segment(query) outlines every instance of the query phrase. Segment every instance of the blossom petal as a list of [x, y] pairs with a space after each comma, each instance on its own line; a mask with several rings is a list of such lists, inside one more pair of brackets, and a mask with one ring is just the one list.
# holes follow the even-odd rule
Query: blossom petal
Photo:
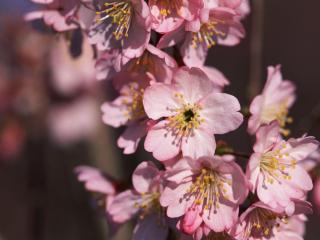
[[204, 119], [204, 123], [200, 124], [205, 126], [206, 129], [210, 129], [213, 133], [218, 134], [223, 134], [232, 131], [236, 129], [240, 126], [243, 121], [243, 116], [240, 112], [240, 105], [238, 100], [233, 96], [228, 94], [222, 93], [212, 93], [208, 96], [201, 102], [203, 109], [201, 112], [201, 115]]
[[147, 161], [140, 163], [135, 170], [132, 176], [132, 182], [135, 189], [137, 191], [142, 194], [145, 193], [149, 192], [149, 189], [152, 182], [159, 172], [155, 165], [151, 162], [145, 162]]
[[175, 142], [176, 140], [176, 136], [175, 136], [169, 132], [166, 128], [168, 121], [165, 120], [158, 123], [152, 127], [151, 128], [148, 132], [146, 137], [144, 146], [146, 151], [154, 153], [153, 154], [153, 155], [157, 160], [162, 161], [170, 159], [176, 156], [180, 151], [180, 144]]
[[200, 129], [192, 131], [194, 132], [189, 136], [182, 139], [182, 150], [183, 156], [187, 156], [196, 159], [202, 156], [214, 156], [215, 151], [216, 147], [216, 143], [213, 135], [206, 132]]
[[135, 205], [141, 198], [141, 196], [137, 194], [133, 191], [131, 190], [127, 190], [115, 196], [115, 197], [112, 202], [108, 208], [108, 213], [112, 218], [113, 221], [120, 223], [122, 223], [128, 220], [138, 213], [139, 208], [135, 207]]
[[214, 87], [212, 82], [210, 81], [208, 77], [203, 71], [198, 68], [193, 68], [182, 67], [177, 70], [174, 74], [174, 81], [179, 85], [181, 93], [183, 94], [184, 98], [184, 100], [188, 103], [196, 103], [204, 97], [211, 93], [213, 91]]
[[162, 117], [166, 117], [174, 115], [175, 113], [172, 109], [176, 109], [179, 107], [179, 103], [175, 97], [174, 99], [174, 95], [176, 92], [175, 88], [173, 86], [160, 83], [155, 83], [147, 88], [144, 93], [143, 103], [145, 111], [149, 118], [156, 120]]

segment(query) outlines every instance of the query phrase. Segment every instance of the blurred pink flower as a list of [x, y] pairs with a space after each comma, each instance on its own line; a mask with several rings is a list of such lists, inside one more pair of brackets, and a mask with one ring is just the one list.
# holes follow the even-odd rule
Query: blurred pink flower
[[[236, 239], [241, 240], [303, 240], [300, 234], [299, 229], [292, 229], [290, 225], [290, 219], [287, 214], [283, 210], [283, 208], [271, 208], [267, 205], [261, 202], [256, 202], [250, 207], [240, 216], [240, 220], [235, 233]], [[312, 213], [312, 208], [310, 204], [306, 202], [301, 202], [297, 204], [296, 211], [292, 214], [295, 214], [294, 217], [301, 216], [301, 214], [305, 213], [309, 214]]]
[[117, 232], [119, 225], [113, 222], [110, 215], [109, 215], [107, 210], [110, 206], [116, 194], [115, 183], [107, 175], [103, 173], [99, 170], [93, 167], [87, 166], [79, 166], [74, 169], [76, 174], [79, 181], [84, 183], [86, 190], [93, 193], [93, 197], [97, 204], [97, 206], [101, 208], [106, 215], [106, 219], [108, 223], [109, 229], [109, 236], [113, 236]]
[[202, 19], [201, 23], [196, 21], [181, 24], [179, 28], [164, 35], [160, 40], [158, 44], [158, 48], [165, 48], [178, 44], [184, 63], [190, 67], [194, 66], [198, 67], [203, 66], [207, 55], [208, 49], [218, 44], [230, 46], [237, 45], [242, 37], [243, 39], [245, 33], [244, 29], [237, 16], [236, 12], [231, 9], [218, 7], [220, 8], [215, 8], [209, 11], [204, 11], [199, 19]]
[[147, 45], [150, 39], [151, 29], [151, 21], [150, 10], [147, 4], [144, 0], [118, 0], [120, 1], [112, 0], [107, 0], [99, 7], [96, 23], [92, 25], [89, 35], [90, 43], [92, 44], [96, 44], [98, 50], [112, 50], [119, 49], [127, 58], [132, 58], [141, 56]]
[[202, 157], [198, 159], [192, 159], [187, 157], [182, 159], [171, 169], [166, 172], [166, 179], [169, 183], [166, 186], [160, 198], [160, 202], [163, 207], [167, 207], [167, 213], [168, 217], [173, 218], [181, 217], [177, 225], [181, 231], [187, 234], [194, 234], [199, 227], [203, 223], [214, 232], [222, 232], [230, 229], [236, 223], [238, 216], [239, 205], [245, 200], [248, 192], [246, 180], [241, 168], [235, 163], [232, 156], [225, 155], [221, 157]]
[[73, 103], [69, 104], [64, 104], [51, 107], [48, 117], [48, 125], [52, 138], [58, 143], [62, 145], [72, 143], [76, 141], [82, 140], [93, 136], [97, 129], [97, 124], [100, 118], [98, 107], [94, 101], [94, 100], [88, 97], [84, 97], [79, 99]]
[[105, 207], [107, 208], [112, 201], [113, 198], [116, 193], [116, 190], [112, 181], [105, 176], [101, 171], [95, 168], [88, 166], [79, 166], [75, 168], [75, 172], [77, 175], [78, 179], [80, 182], [84, 182], [85, 186], [86, 189], [91, 192], [96, 193], [103, 195]]
[[156, 31], [160, 33], [166, 33], [176, 29], [184, 20], [192, 21], [197, 17], [198, 13], [203, 7], [203, 0], [188, 0], [190, 1], [184, 0], [149, 0], [149, 4], [151, 13], [153, 18], [153, 24], [152, 28]]
[[143, 107], [143, 101], [144, 90], [149, 84], [150, 80], [146, 75], [138, 74], [132, 74], [127, 75], [125, 79], [126, 83], [124, 83], [120, 90], [120, 96], [113, 101], [104, 103], [101, 108], [103, 112], [103, 122], [113, 127], [128, 126], [124, 132], [119, 138], [117, 142], [119, 147], [124, 149], [124, 154], [130, 154], [135, 152], [142, 137], [146, 136], [146, 132], [148, 127], [148, 120]]
[[[30, 12], [25, 15], [25, 19], [29, 21], [37, 19], [43, 19], [45, 23], [49, 26], [53, 27], [55, 30], [59, 32], [71, 30], [79, 27], [80, 26], [84, 28], [87, 21], [90, 21], [86, 18], [92, 19], [93, 17], [89, 10], [82, 5], [80, 0], [30, 0], [33, 2], [41, 5], [40, 9]], [[84, 3], [86, 2], [90, 3], [92, 1], [88, 0], [89, 1], [83, 1]]]
[[76, 93], [80, 90], [87, 90], [91, 88], [96, 84], [95, 79], [95, 71], [93, 59], [93, 54], [92, 47], [85, 40], [82, 45], [82, 55], [76, 58], [71, 58], [69, 50], [68, 43], [62, 39], [57, 42], [56, 46], [52, 49], [50, 58], [50, 62], [52, 70], [52, 74], [53, 84], [54, 88], [60, 93], [66, 95], [72, 95]]
[[285, 208], [288, 213], [292, 211], [294, 206], [293, 201], [296, 199], [304, 200], [307, 192], [311, 190], [313, 186], [311, 178], [308, 174], [298, 163], [305, 158], [311, 153], [317, 149], [319, 143], [312, 137], [303, 137], [296, 139], [291, 138], [287, 141], [282, 140], [279, 131], [280, 129], [278, 123], [275, 121], [269, 125], [263, 126], [257, 131], [256, 138], [256, 142], [254, 146], [254, 152], [251, 156], [247, 168], [247, 176], [251, 184], [251, 188], [252, 192], [256, 192], [260, 200], [273, 208], [281, 207]]
[[[155, 158], [161, 161], [171, 159], [177, 155], [182, 151], [183, 156], [189, 156], [195, 158], [202, 156], [213, 156], [215, 151], [215, 143], [214, 134], [223, 134], [232, 131], [239, 127], [243, 120], [242, 115], [238, 112], [240, 109], [240, 104], [236, 98], [227, 94], [214, 92], [214, 85], [200, 69], [182, 67], [174, 73], [173, 84], [156, 83], [152, 85], [145, 90], [143, 102], [144, 108], [148, 117], [154, 120], [160, 121], [150, 128], [149, 128], [145, 142], [145, 149], [153, 154]], [[161, 148], [158, 147], [161, 143]]]
[[283, 80], [281, 72], [281, 66], [277, 65], [276, 67], [268, 66], [268, 76], [267, 81], [261, 95], [256, 96], [252, 102], [250, 106], [250, 110], [251, 116], [248, 123], [248, 132], [253, 135], [262, 124], [268, 124], [274, 120], [277, 120], [281, 128], [282, 133], [286, 135], [290, 133], [285, 127], [286, 123], [290, 123], [292, 119], [288, 117], [288, 111], [294, 102], [296, 97], [295, 94], [295, 87], [293, 83], [287, 80]]
[[135, 170], [132, 177], [132, 181], [134, 189], [130, 190], [127, 190], [116, 195], [113, 201], [109, 207], [108, 212], [111, 216], [113, 221], [117, 223], [123, 223], [137, 216], [139, 216], [138, 220], [133, 232], [133, 240], [149, 239], [162, 240], [167, 240], [168, 228], [166, 224], [166, 219], [163, 214], [163, 210], [159, 203], [159, 198], [163, 189], [162, 182], [163, 182], [162, 175], [163, 173], [158, 170], [152, 162], [142, 162]]

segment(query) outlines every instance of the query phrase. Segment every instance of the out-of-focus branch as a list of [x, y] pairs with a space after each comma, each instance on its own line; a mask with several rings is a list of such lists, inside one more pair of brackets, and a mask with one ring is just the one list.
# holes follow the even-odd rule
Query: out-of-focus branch
[[264, 14], [265, 0], [251, 0], [252, 12], [251, 36], [250, 43], [250, 72], [248, 88], [248, 94], [249, 100], [252, 100], [255, 95], [260, 91], [261, 87], [262, 65], [263, 46], [264, 24]]

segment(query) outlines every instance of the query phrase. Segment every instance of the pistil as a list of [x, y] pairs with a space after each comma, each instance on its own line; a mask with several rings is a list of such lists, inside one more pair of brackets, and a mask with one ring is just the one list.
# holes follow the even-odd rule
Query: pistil
[[204, 121], [204, 119], [200, 116], [200, 112], [202, 108], [199, 104], [195, 103], [194, 104], [190, 103], [186, 103], [186, 102], [183, 95], [179, 93], [176, 93], [175, 96], [182, 103], [182, 107], [175, 109], [168, 109], [176, 114], [168, 118], [168, 122], [166, 126], [166, 127], [170, 133], [171, 132], [175, 137], [176, 135], [176, 140], [175, 144], [177, 144], [178, 145], [183, 137], [188, 137], [192, 135], [194, 130], [198, 128]]

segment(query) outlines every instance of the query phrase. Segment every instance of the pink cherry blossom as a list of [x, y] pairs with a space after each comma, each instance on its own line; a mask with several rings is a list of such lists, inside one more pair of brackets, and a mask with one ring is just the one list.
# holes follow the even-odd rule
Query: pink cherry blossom
[[159, 198], [163, 188], [163, 179], [162, 177], [163, 173], [159, 171], [152, 162], [142, 162], [138, 166], [133, 174], [132, 181], [134, 189], [132, 190], [127, 190], [116, 195], [108, 210], [108, 212], [116, 223], [123, 223], [136, 216], [139, 216], [138, 220], [133, 232], [133, 240], [149, 239], [162, 240], [167, 240], [168, 229], [165, 218], [163, 214], [163, 211], [159, 203]]
[[320, 164], [320, 151], [318, 148], [317, 150], [313, 152], [307, 157], [303, 160], [299, 162], [299, 165], [303, 167], [306, 171], [310, 172], [311, 171]]
[[280, 125], [282, 129], [283, 134], [287, 135], [289, 132], [285, 128], [286, 123], [290, 123], [292, 119], [288, 117], [288, 111], [294, 102], [296, 97], [294, 91], [295, 93], [295, 87], [293, 83], [287, 80], [283, 80], [281, 72], [281, 66], [277, 65], [276, 67], [268, 66], [268, 76], [267, 81], [261, 95], [256, 96], [252, 102], [250, 106], [250, 110], [251, 116], [248, 123], [248, 132], [253, 135], [262, 124], [267, 124], [273, 121], [273, 120], [277, 120]]
[[291, 230], [293, 232], [294, 232], [302, 237], [304, 236], [306, 228], [306, 222], [308, 219], [306, 215], [304, 214], [296, 214], [298, 215], [294, 215], [290, 217], [289, 216], [288, 222], [285, 226], [284, 224], [283, 227], [285, 229]]
[[[286, 214], [282, 208], [271, 208], [267, 205], [261, 202], [256, 202], [250, 207], [240, 216], [240, 220], [235, 235], [237, 240], [279, 240], [277, 239], [286, 240], [303, 240], [300, 234], [290, 227], [290, 218]], [[294, 216], [298, 216], [303, 213], [311, 213], [311, 206], [306, 202], [302, 202], [304, 203], [300, 203], [304, 208], [301, 213], [300, 209], [296, 211]], [[298, 207], [295, 209], [299, 209]]]
[[[79, 27], [86, 28], [86, 22], [90, 21], [90, 19], [93, 19], [93, 14], [88, 9], [84, 7], [80, 0], [30, 0], [33, 2], [41, 5], [40, 9], [31, 12], [26, 14], [25, 19], [28, 20], [43, 19], [48, 26], [52, 26], [55, 30], [59, 32], [71, 30]], [[91, 2], [89, 1], [82, 1], [85, 2]]]
[[208, 49], [218, 44], [230, 46], [238, 44], [240, 39], [244, 37], [244, 29], [237, 16], [236, 12], [231, 9], [218, 7], [211, 10], [204, 14], [201, 18], [206, 19], [200, 23], [194, 22], [185, 24], [181, 24], [179, 28], [164, 35], [160, 40], [158, 44], [159, 49], [179, 44], [179, 48], [185, 64], [190, 67], [195, 66], [203, 66], [207, 55]]
[[[238, 112], [240, 109], [240, 105], [237, 99], [229, 94], [217, 93], [214, 89], [214, 85], [200, 69], [183, 67], [177, 70], [174, 75], [172, 84], [157, 83], [152, 85], [145, 90], [143, 101], [144, 108], [148, 117], [154, 120], [159, 120], [156, 124], [149, 129], [145, 142], [145, 149], [153, 154], [155, 158], [161, 161], [170, 159], [182, 152], [183, 156], [189, 156], [195, 158], [202, 156], [213, 156], [215, 151], [215, 140], [213, 135], [226, 133], [239, 127], [243, 120], [242, 115]], [[161, 143], [161, 148], [158, 147]]]
[[127, 126], [126, 130], [123, 133], [118, 140], [118, 146], [124, 149], [124, 154], [130, 154], [135, 152], [142, 137], [144, 137], [146, 133], [148, 126], [148, 120], [144, 110], [143, 104], [143, 100], [144, 90], [149, 84], [149, 79], [146, 75], [132, 74], [126, 77], [127, 84], [123, 84], [120, 90], [120, 96], [113, 101], [104, 103], [101, 108], [103, 112], [103, 119], [104, 123], [114, 127]]
[[247, 0], [204, 0], [204, 4], [205, 8], [210, 9], [218, 7], [224, 7], [229, 8], [234, 10], [238, 13], [240, 18], [243, 18], [250, 13], [250, 8], [249, 1]]
[[147, 4], [144, 0], [106, 0], [103, 5], [98, 6], [97, 17], [96, 22], [92, 26], [89, 34], [90, 42], [96, 45], [99, 50], [112, 50], [119, 49], [123, 54], [129, 58], [132, 58], [141, 56], [147, 45], [150, 39], [151, 29], [151, 21], [150, 10]]
[[[93, 167], [87, 166], [79, 166], [74, 169], [76, 174], [79, 181], [84, 183], [86, 190], [92, 192], [98, 207], [100, 207], [105, 213], [110, 206], [116, 194], [116, 190], [114, 182], [107, 175], [103, 173], [99, 170]], [[110, 216], [107, 211], [106, 217], [109, 227], [109, 236], [113, 235], [118, 231], [119, 225], [113, 222]]]
[[307, 192], [311, 190], [313, 186], [311, 178], [308, 174], [298, 163], [304, 159], [318, 147], [318, 142], [312, 137], [308, 137], [304, 136], [296, 139], [282, 140], [279, 131], [280, 129], [278, 123], [275, 121], [268, 125], [261, 127], [257, 132], [256, 136], [257, 140], [254, 146], [254, 152], [251, 156], [247, 168], [247, 176], [251, 184], [251, 189], [253, 192], [257, 192], [259, 199], [266, 204], [274, 208], [280, 206], [286, 209], [287, 213], [293, 210], [293, 200], [298, 199], [303, 200]]
[[125, 62], [126, 62], [130, 59], [123, 55], [119, 49], [112, 49], [114, 50], [109, 50], [101, 52], [96, 62], [95, 69], [96, 67], [96, 79], [99, 80], [109, 80], [114, 78], [121, 69], [124, 61]]
[[204, 0], [204, 4], [205, 8], [212, 9], [212, 8], [221, 7], [225, 7], [233, 9], [239, 7], [243, 1], [244, 0]]
[[107, 52], [98, 60], [97, 64], [99, 80], [104, 79], [109, 79], [113, 77], [116, 88], [123, 85], [123, 80], [127, 82], [126, 75], [131, 73], [146, 74], [150, 77], [150, 80], [155, 81], [161, 82], [170, 83], [172, 78], [173, 73], [173, 69], [177, 67], [176, 61], [170, 56], [166, 53], [155, 47], [150, 44], [148, 44], [143, 54], [139, 57], [131, 59], [126, 58], [122, 56], [117, 52], [113, 53]]
[[113, 197], [116, 193], [116, 190], [112, 181], [105, 176], [101, 171], [95, 168], [88, 166], [77, 166], [79, 167], [75, 168], [75, 172], [77, 175], [79, 181], [84, 182], [85, 186], [86, 189], [91, 192], [100, 194], [104, 197], [103, 201], [106, 207], [112, 202]]
[[160, 33], [166, 33], [176, 29], [184, 20], [193, 21], [197, 16], [199, 11], [203, 8], [203, 4], [202, 0], [188, 0], [190, 1], [184, 0], [149, 0], [149, 4], [151, 13], [153, 18], [153, 26], [152, 28], [156, 31]]
[[245, 199], [247, 195], [247, 188], [246, 181], [241, 169], [233, 160], [232, 156], [226, 156], [220, 157], [202, 157], [198, 159], [192, 159], [188, 157], [182, 159], [171, 169], [166, 171], [166, 180], [169, 182], [161, 195], [160, 202], [163, 207], [167, 207], [167, 217], [174, 218], [180, 217], [178, 225], [182, 232], [189, 234], [194, 234], [199, 227], [203, 223], [210, 229], [215, 232], [222, 232], [230, 229], [236, 223], [238, 216], [238, 210], [239, 206]]

